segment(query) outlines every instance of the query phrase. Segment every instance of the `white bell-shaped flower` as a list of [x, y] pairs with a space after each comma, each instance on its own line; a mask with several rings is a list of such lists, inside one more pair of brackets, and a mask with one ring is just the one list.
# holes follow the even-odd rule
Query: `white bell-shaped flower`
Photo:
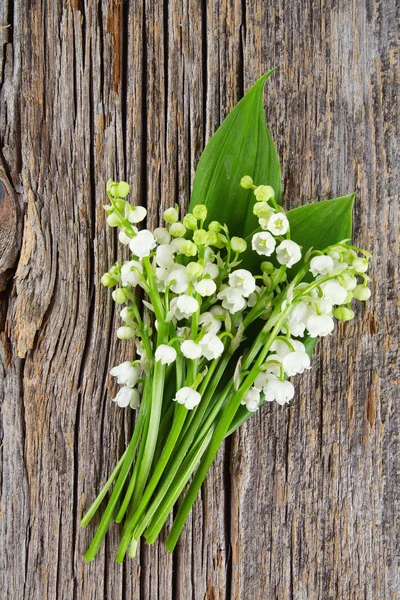
[[290, 353], [283, 357], [282, 364], [284, 370], [288, 377], [303, 373], [305, 369], [310, 369], [310, 358], [306, 352], [296, 351]]
[[176, 393], [174, 400], [183, 405], [189, 410], [193, 409], [196, 406], [200, 403], [201, 397], [200, 393], [190, 387], [185, 386], [178, 390]]
[[333, 259], [331, 256], [321, 255], [313, 257], [310, 263], [310, 270], [314, 277], [318, 275], [326, 275], [330, 273], [334, 270], [335, 264]]
[[195, 285], [195, 289], [198, 294], [203, 297], [207, 297], [212, 296], [215, 292], [217, 288], [216, 284], [215, 283], [212, 279], [202, 279], [202, 280], [196, 283]]
[[169, 244], [171, 240], [171, 236], [167, 229], [162, 227], [159, 227], [154, 230], [153, 234], [158, 244]]
[[170, 304], [170, 308], [171, 312], [176, 319], [179, 320], [190, 318], [193, 314], [199, 310], [199, 305], [197, 300], [191, 296], [185, 295], [184, 294], [172, 300]]
[[234, 289], [239, 290], [242, 296], [247, 297], [256, 290], [256, 282], [251, 272], [245, 269], [239, 269], [232, 272], [229, 276], [229, 286]]
[[138, 399], [138, 391], [134, 388], [126, 386], [121, 388], [118, 392], [116, 396], [113, 400], [113, 402], [116, 402], [119, 407], [124, 408], [128, 407], [131, 403], [135, 404]]
[[119, 365], [114, 367], [110, 370], [110, 374], [114, 377], [116, 377], [119, 384], [123, 384], [131, 387], [135, 386], [139, 378], [140, 369], [138, 365], [134, 365], [129, 361], [125, 361]]
[[260, 232], [253, 235], [252, 240], [252, 249], [260, 255], [267, 256], [271, 256], [275, 249], [276, 243], [275, 238], [268, 232]]
[[207, 262], [205, 266], [203, 271], [203, 275], [208, 275], [211, 279], [215, 279], [218, 277], [219, 273], [219, 269], [217, 265], [210, 262]]
[[145, 229], [138, 232], [136, 236], [132, 239], [129, 245], [130, 249], [132, 253], [141, 258], [148, 256], [155, 247], [156, 243], [155, 239], [151, 231]]
[[281, 236], [286, 234], [289, 229], [289, 222], [285, 214], [281, 212], [279, 212], [272, 215], [269, 219], [266, 228], [275, 236]]
[[298, 262], [301, 258], [301, 250], [299, 245], [291, 240], [283, 240], [279, 245], [276, 250], [276, 256], [278, 261], [281, 265], [285, 265], [289, 268]]
[[[216, 319], [214, 315], [211, 311], [203, 312], [199, 317], [199, 325], [203, 327], [206, 332], [216, 334], [220, 330], [222, 326], [222, 322], [220, 319]], [[222, 309], [224, 312], [225, 313], [224, 309]]]
[[143, 273], [143, 268], [140, 262], [133, 260], [124, 263], [121, 269], [121, 278], [123, 286], [129, 285], [133, 287], [143, 284], [141, 277]]
[[220, 338], [216, 334], [208, 333], [200, 340], [199, 344], [201, 348], [203, 356], [208, 360], [212, 360], [218, 358], [223, 353], [224, 349], [224, 345]]
[[[289, 328], [291, 336], [303, 336], [306, 326], [306, 321], [308, 314], [308, 306], [305, 302], [301, 302], [293, 308], [285, 322], [285, 325]], [[285, 328], [282, 328], [282, 331], [285, 332]]]
[[117, 337], [122, 340], [127, 340], [131, 339], [135, 337], [135, 331], [132, 327], [125, 325], [120, 327], [117, 330]]
[[193, 360], [201, 357], [202, 353], [202, 349], [199, 344], [198, 344], [192, 340], [185, 340], [181, 345], [181, 351], [184, 356], [189, 359]]
[[222, 306], [226, 309], [232, 314], [244, 309], [246, 306], [246, 301], [242, 294], [240, 290], [226, 286], [220, 290], [217, 296], [222, 302]]
[[174, 250], [170, 245], [166, 244], [162, 244], [157, 247], [155, 261], [158, 266], [164, 268], [169, 268], [173, 264], [174, 260]]
[[323, 292], [324, 298], [329, 301], [333, 304], [338, 305], [343, 304], [346, 300], [348, 295], [348, 291], [336, 280], [332, 280], [321, 284], [321, 288]]
[[[119, 241], [124, 245], [129, 245], [132, 238], [123, 231], [120, 231], [118, 235]], [[135, 232], [137, 233], [137, 228], [134, 227]]]
[[162, 344], [156, 348], [155, 357], [156, 362], [161, 362], [162, 365], [167, 365], [171, 364], [176, 360], [177, 354], [176, 350], [171, 346], [164, 344]]
[[171, 291], [177, 294], [187, 292], [189, 284], [190, 279], [186, 272], [185, 266], [176, 264], [174, 269], [169, 274], [166, 281], [167, 285], [174, 281], [170, 287]]
[[[272, 344], [270, 350], [276, 353], [280, 357], [282, 358], [289, 354], [293, 351], [289, 345], [285, 341], [281, 340], [275, 340]], [[291, 339], [289, 337], [288, 341], [293, 347], [295, 351], [300, 352], [305, 352], [305, 347], [303, 343], [297, 340]]]
[[265, 387], [264, 388], [265, 400], [270, 402], [275, 401], [279, 404], [283, 405], [291, 400], [294, 396], [294, 387], [292, 383], [288, 381], [282, 381], [277, 378], [270, 376]]
[[251, 387], [246, 393], [243, 398], [241, 402], [242, 405], [245, 405], [248, 411], [253, 412], [257, 411], [260, 400], [260, 391], [254, 387]]
[[128, 216], [128, 220], [132, 223], [138, 223], [142, 221], [146, 218], [147, 212], [146, 208], [142, 206], [130, 206], [130, 210]]
[[333, 318], [328, 315], [322, 315], [312, 314], [308, 316], [306, 323], [306, 327], [311, 338], [319, 337], [323, 337], [330, 334], [334, 328], [334, 323]]

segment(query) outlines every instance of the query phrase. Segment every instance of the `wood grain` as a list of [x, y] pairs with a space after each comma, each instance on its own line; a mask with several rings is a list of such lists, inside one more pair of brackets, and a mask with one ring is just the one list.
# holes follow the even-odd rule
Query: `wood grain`
[[[395, 0], [277, 0], [180, 0], [75, 0], [71, 1], [5, 0], [0, 7], [1, 66], [0, 245], [0, 386], [2, 401], [2, 501], [1, 588], [6, 599], [270, 600], [392, 599], [399, 598], [399, 404], [399, 315], [398, 292], [399, 230], [399, 15]], [[109, 367], [132, 352], [128, 343], [115, 340], [116, 317], [109, 293], [98, 284], [101, 275], [117, 257], [115, 233], [106, 227], [103, 210], [104, 182], [109, 176], [130, 181], [135, 201], [147, 203], [151, 225], [158, 222], [162, 209], [172, 203], [187, 205], [196, 164], [206, 141], [255, 78], [273, 66], [279, 67], [266, 86], [266, 115], [282, 161], [284, 201], [287, 208], [357, 190], [354, 242], [374, 252], [372, 298], [365, 308], [358, 307], [355, 320], [318, 345], [311, 373], [302, 378], [293, 408], [265, 407], [222, 448], [191, 514], [177, 551], [169, 556], [162, 543], [140, 549], [140, 557], [119, 567], [114, 561], [119, 531], [113, 529], [95, 562], [85, 564], [82, 557], [94, 529], [80, 530], [79, 519], [124, 447], [133, 425], [131, 415], [122, 415], [109, 400], [114, 388], [108, 377]]]

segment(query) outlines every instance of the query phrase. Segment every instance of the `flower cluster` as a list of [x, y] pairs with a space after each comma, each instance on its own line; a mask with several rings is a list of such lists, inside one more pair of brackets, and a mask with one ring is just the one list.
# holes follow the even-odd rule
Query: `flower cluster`
[[[106, 287], [119, 286], [112, 292], [116, 304], [127, 304], [120, 313], [123, 323], [116, 333], [121, 340], [134, 339], [141, 358], [133, 363], [125, 362], [110, 371], [124, 385], [114, 400], [122, 407], [139, 407], [139, 391], [135, 386], [139, 380], [139, 369], [149, 370], [153, 361], [170, 366], [180, 356], [196, 363], [196, 375], [183, 365], [185, 386], [177, 390], [173, 399], [192, 410], [202, 399], [193, 387], [196, 377], [210, 362], [220, 358], [233, 339], [242, 338], [244, 329], [259, 317], [266, 319], [271, 315], [276, 298], [282, 297], [279, 310], [285, 317], [280, 328], [280, 334], [272, 343], [253, 385], [243, 396], [242, 403], [250, 411], [255, 411], [263, 400], [284, 404], [294, 397], [294, 387], [287, 379], [310, 368], [310, 359], [302, 342], [294, 339], [306, 335], [312, 338], [326, 336], [334, 330], [334, 318], [346, 322], [355, 316], [350, 307], [352, 299], [367, 300], [370, 294], [367, 284], [368, 253], [349, 246], [345, 241], [323, 251], [308, 252], [304, 257], [299, 245], [290, 239], [289, 221], [282, 208], [275, 202], [273, 189], [267, 185], [255, 186], [247, 175], [241, 179], [241, 187], [254, 189], [255, 202], [253, 212], [258, 218], [260, 228], [251, 237], [251, 249], [261, 257], [269, 257], [272, 262], [261, 262], [259, 273], [255, 275], [240, 266], [240, 257], [247, 249], [247, 240], [229, 235], [228, 227], [215, 221], [207, 223], [207, 206], [198, 205], [181, 219], [177, 205], [164, 211], [165, 226], [152, 231], [145, 229], [138, 231], [137, 225], [146, 218], [146, 208], [132, 206], [125, 199], [130, 187], [124, 182], [108, 181], [107, 188], [112, 204], [105, 206], [110, 226], [119, 228], [119, 241], [131, 249], [131, 259], [122, 264], [118, 263], [101, 279]], [[155, 315], [154, 324], [142, 319], [137, 304], [135, 290], [138, 286], [149, 296], [145, 304]], [[288, 285], [287, 270], [301, 262], [300, 274]], [[152, 327], [159, 329], [159, 322], [163, 323], [163, 336], [153, 336]], [[286, 286], [288, 292], [283, 299], [282, 289]]]
[[[115, 264], [101, 279], [104, 286], [114, 289], [111, 297], [122, 307], [117, 338], [134, 341], [138, 358], [112, 368], [111, 373], [122, 386], [114, 400], [121, 407], [139, 408], [135, 431], [126, 453], [116, 468], [118, 479], [107, 509], [87, 555], [89, 559], [94, 556], [110, 522], [138, 447], [137, 459], [131, 479], [115, 519], [119, 522], [129, 510], [117, 559], [122, 561], [130, 544], [129, 555], [134, 556], [137, 541], [146, 529], [147, 541], [154, 541], [174, 503], [209, 445], [215, 451], [226, 433], [235, 429], [265, 402], [288, 403], [294, 398], [295, 389], [291, 379], [312, 367], [307, 345], [314, 338], [327, 336], [333, 331], [335, 319], [344, 322], [353, 318], [352, 299], [367, 300], [370, 295], [367, 272], [370, 255], [344, 241], [321, 250], [311, 249], [305, 251], [292, 239], [289, 218], [275, 200], [274, 190], [268, 185], [255, 185], [249, 175], [241, 179], [242, 188], [254, 191], [254, 214], [258, 220], [258, 228], [246, 239], [232, 235], [225, 224], [208, 219], [207, 206], [199, 204], [181, 218], [178, 206], [168, 208], [163, 215], [163, 226], [151, 231], [140, 226], [146, 218], [146, 208], [128, 203], [129, 186], [124, 182], [107, 181], [107, 192], [110, 202], [105, 208], [109, 225], [118, 229], [118, 240], [130, 250], [129, 260]], [[190, 495], [184, 509], [186, 515], [193, 499]], [[97, 506], [85, 516], [86, 523]], [[139, 309], [139, 291], [144, 310]]]

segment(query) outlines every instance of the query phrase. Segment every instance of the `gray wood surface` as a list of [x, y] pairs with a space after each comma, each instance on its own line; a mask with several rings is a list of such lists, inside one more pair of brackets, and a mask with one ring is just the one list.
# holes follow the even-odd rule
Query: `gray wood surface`
[[[0, 393], [2, 400], [1, 596], [8, 600], [120, 600], [268, 600], [399, 599], [399, 406], [398, 402], [399, 358], [398, 262], [399, 258], [399, 15], [395, 0], [276, 0], [205, 0], [81, 1], [3, 0], [0, 7], [1, 67], [0, 77], [2, 201], [0, 205]], [[79, 521], [126, 444], [133, 422], [109, 401], [114, 390], [108, 375], [109, 367], [132, 352], [128, 343], [115, 340], [116, 320], [110, 293], [99, 285], [100, 276], [117, 257], [116, 238], [104, 222], [104, 182], [110, 176], [130, 181], [135, 199], [147, 204], [151, 224], [156, 224], [163, 209], [175, 201], [187, 205], [194, 171], [205, 142], [255, 79], [272, 66], [279, 67], [265, 88], [266, 115], [282, 162], [285, 207], [358, 191], [353, 240], [374, 253], [371, 302], [357, 310], [355, 322], [339, 326], [335, 335], [318, 344], [311, 373], [302, 377], [293, 409], [266, 406], [222, 448], [193, 510], [175, 555], [168, 554], [162, 543], [141, 547], [139, 558], [119, 566], [113, 561], [119, 535], [115, 526], [94, 563], [85, 564], [82, 557], [95, 528], [80, 529]]]

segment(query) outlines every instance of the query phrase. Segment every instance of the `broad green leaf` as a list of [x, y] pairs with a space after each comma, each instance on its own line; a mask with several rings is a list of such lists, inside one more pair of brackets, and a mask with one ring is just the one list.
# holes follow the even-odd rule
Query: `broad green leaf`
[[[321, 250], [342, 240], [352, 238], [352, 211], [355, 193], [335, 199], [311, 203], [291, 210], [286, 213], [290, 223], [291, 238], [303, 248], [303, 254], [310, 248]], [[251, 236], [247, 237], [248, 249], [242, 256], [242, 267], [248, 269], [254, 273], [258, 270], [260, 264], [264, 258], [257, 255], [251, 248]], [[298, 271], [302, 263], [298, 263], [289, 271], [293, 274]]]
[[296, 208], [286, 213], [289, 220], [291, 229], [291, 237], [295, 241], [303, 248], [303, 252], [307, 251], [310, 247], [321, 250], [344, 239], [348, 239], [352, 237], [352, 211], [355, 194], [351, 194], [336, 199], [316, 202]]
[[239, 186], [241, 176], [250, 175], [256, 184], [268, 184], [274, 188], [277, 202], [281, 197], [280, 165], [274, 143], [266, 125], [263, 102], [264, 84], [273, 71], [269, 71], [257, 81], [227, 117], [212, 138], [208, 142], [197, 167], [189, 210], [199, 203], [206, 204], [208, 211], [208, 221], [217, 220], [228, 225], [231, 234], [244, 237], [257, 227], [257, 220], [251, 211], [255, 200], [252, 190], [245, 190]]

